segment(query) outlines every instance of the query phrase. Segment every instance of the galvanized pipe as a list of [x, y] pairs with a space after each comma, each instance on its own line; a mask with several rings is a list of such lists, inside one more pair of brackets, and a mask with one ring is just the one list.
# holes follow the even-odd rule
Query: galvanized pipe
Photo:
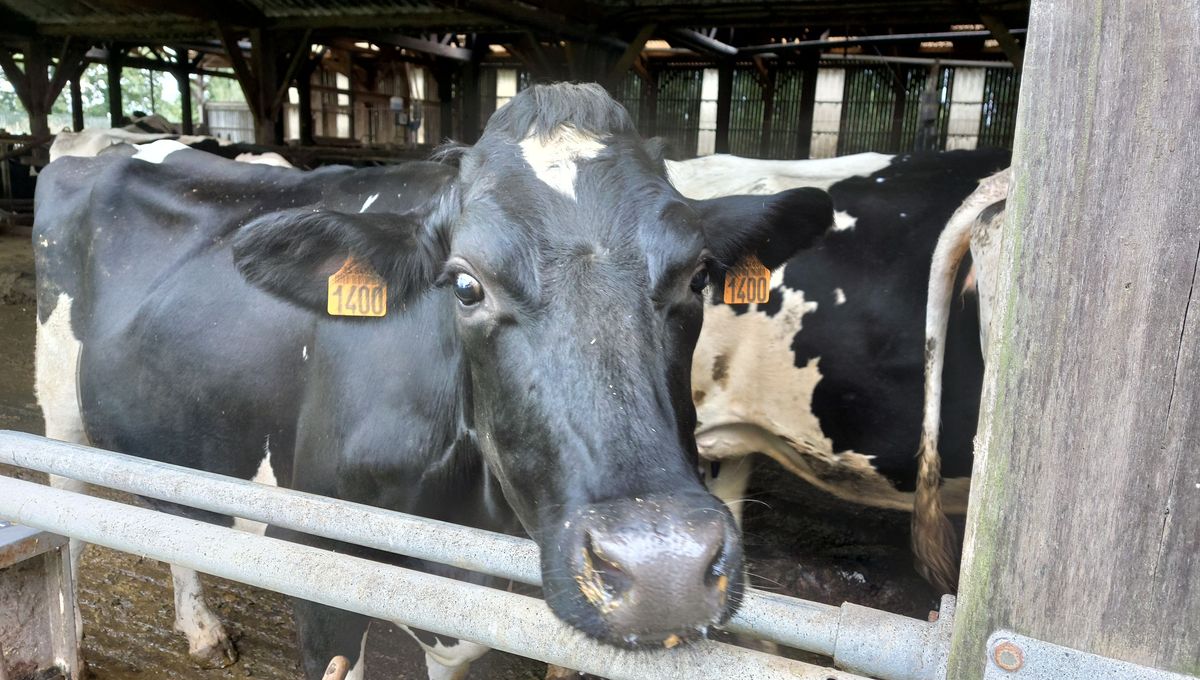
[[[265, 523], [321, 537], [449, 565], [534, 585], [542, 584], [538, 548], [534, 541], [297, 491], [258, 484], [252, 482], [18, 432], [0, 431], [0, 463], [28, 468], [144, 496]], [[839, 607], [749, 590], [738, 613], [725, 629], [833, 657], [840, 614]]]
[[618, 680], [759, 678], [765, 680], [867, 680], [859, 676], [715, 642], [705, 642], [657, 652], [629, 652], [595, 642], [558, 620], [541, 600], [192, 520], [0, 476], [0, 515], [36, 528], [195, 569], [207, 573], [384, 620], [395, 621], [440, 634], [470, 640], [489, 647]]
[[[0, 463], [28, 468], [144, 496], [265, 523], [313, 535], [454, 566], [533, 585], [541, 584], [538, 547], [533, 541], [302, 492], [265, 485], [94, 448], [65, 443], [23, 433], [0, 431]], [[848, 604], [838, 607], [749, 589], [737, 614], [724, 629], [832, 657], [841, 666], [881, 678], [933, 678], [937, 676], [903, 667], [908, 660], [943, 653], [942, 644], [932, 636], [933, 625], [920, 620]], [[887, 645], [871, 645], [870, 640], [887, 641]]]

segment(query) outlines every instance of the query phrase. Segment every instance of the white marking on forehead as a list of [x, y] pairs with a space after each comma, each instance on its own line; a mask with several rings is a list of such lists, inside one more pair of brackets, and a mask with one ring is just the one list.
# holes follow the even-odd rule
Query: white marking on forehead
[[362, 213], [366, 211], [379, 197], [378, 193], [373, 194], [366, 199], [359, 212]]
[[856, 225], [857, 217], [851, 216], [848, 212], [839, 210], [834, 212], [834, 220], [833, 231], [842, 231], [854, 228]]
[[133, 155], [133, 158], [156, 164], [160, 163], [170, 154], [176, 151], [190, 148], [175, 140], [162, 139], [146, 144], [138, 145], [134, 145], [138, 151]]
[[840, 305], [845, 304], [846, 300], [846, 296], [842, 288], [839, 287], [834, 289], [835, 304]]
[[558, 127], [547, 137], [540, 137], [535, 134], [530, 135], [520, 142], [523, 158], [530, 165], [538, 179], [565, 196], [576, 199], [575, 183], [578, 161], [593, 158], [603, 149], [604, 145], [595, 135], [583, 132], [572, 126], [563, 125]]

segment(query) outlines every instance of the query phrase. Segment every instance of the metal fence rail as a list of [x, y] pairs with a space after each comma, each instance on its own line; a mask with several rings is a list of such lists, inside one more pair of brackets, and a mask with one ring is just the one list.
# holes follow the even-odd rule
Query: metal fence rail
[[[532, 541], [305, 493], [273, 487], [21, 433], [0, 431], [0, 463], [20, 466], [175, 503], [270, 524], [318, 536], [446, 564], [535, 585], [541, 584], [537, 545]], [[741, 608], [726, 629], [833, 657], [839, 666], [879, 677], [912, 680], [934, 678], [948, 639], [951, 603], [936, 624], [848, 604], [837, 607], [750, 590]], [[46, 526], [30, 521], [31, 525], [105, 545], [111, 544], [63, 525]], [[26, 521], [10, 512], [12, 495], [0, 485], [0, 515]], [[148, 511], [109, 502], [105, 512], [137, 511], [137, 517]], [[133, 551], [189, 566], [189, 562], [137, 549]], [[515, 652], [547, 660], [531, 649]], [[193, 568], [224, 576], [207, 565]], [[474, 639], [469, 633], [459, 630], [448, 634]], [[43, 493], [66, 493], [32, 485]], [[70, 503], [92, 500], [75, 494]], [[599, 673], [616, 677], [606, 666]], [[289, 594], [293, 591], [263, 585]]]

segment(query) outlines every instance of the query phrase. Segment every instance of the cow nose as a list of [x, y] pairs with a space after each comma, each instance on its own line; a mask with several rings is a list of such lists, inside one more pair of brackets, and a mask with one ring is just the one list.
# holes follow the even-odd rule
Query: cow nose
[[689, 500], [673, 498], [637, 498], [587, 507], [581, 515], [582, 546], [576, 579], [584, 596], [605, 621], [613, 636], [631, 645], [664, 643], [670, 646], [683, 639], [705, 635], [708, 626], [721, 621], [728, 612], [730, 583], [741, 562], [736, 531], [727, 512], [713, 498], [696, 496]]

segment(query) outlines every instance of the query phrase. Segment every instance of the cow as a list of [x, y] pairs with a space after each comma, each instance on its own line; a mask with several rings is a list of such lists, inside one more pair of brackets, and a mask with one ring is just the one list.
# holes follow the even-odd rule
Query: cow
[[[596, 84], [554, 84], [529, 87], [492, 115], [478, 143], [443, 153], [443, 160], [357, 170], [329, 167], [308, 172], [235, 163], [159, 141], [126, 154], [56, 160], [44, 170], [37, 193], [34, 245], [38, 277], [36, 390], [50, 437], [496, 531], [526, 533], [540, 545], [545, 599], [556, 616], [590, 637], [624, 649], [663, 647], [700, 638], [734, 613], [743, 592], [741, 540], [730, 511], [706, 490], [698, 473], [690, 363], [704, 315], [703, 291], [750, 254], [774, 267], [821, 236], [833, 222], [830, 198], [818, 189], [796, 189], [768, 196], [690, 200], [671, 187], [662, 162], [636, 134], [627, 112]], [[361, 680], [367, 617], [298, 600], [294, 605], [305, 677], [320, 678], [330, 658], [343, 654]], [[213, 666], [232, 662], [233, 649], [220, 622], [207, 607], [195, 572], [172, 565], [178, 628], [188, 636], [190, 653]], [[431, 678], [459, 678], [483, 647], [413, 631], [424, 648]], [[373, 318], [329, 315], [331, 280], [352, 273], [370, 286]], [[272, 528], [269, 534], [486, 584], [494, 579]], [[149, 500], [166, 511], [229, 525], [229, 518]]]
[[[921, 478], [926, 481], [918, 485], [917, 513], [934, 519], [941, 513], [940, 498], [927, 490], [937, 488], [940, 481], [941, 459], [939, 441], [944, 403], [942, 396], [947, 336], [953, 296], [960, 265], [970, 250], [971, 268], [966, 285], [976, 291], [978, 301], [979, 343], [982, 355], [987, 356], [1000, 262], [1000, 229], [1003, 223], [1007, 198], [1011, 182], [1011, 170], [1006, 168], [983, 179], [952, 215], [938, 239], [931, 264], [927, 294], [925, 333], [924, 385], [922, 427], [918, 456]], [[943, 570], [956, 566], [948, 563], [941, 566]], [[976, 369], [982, 373], [982, 365]]]
[[714, 198], [728, 192], [770, 194], [800, 186], [826, 188], [834, 201], [835, 226], [812, 247], [800, 251], [772, 274], [770, 300], [760, 304], [725, 305], [718, 293], [710, 296], [693, 363], [692, 386], [698, 421], [696, 437], [710, 489], [737, 510], [750, 478], [749, 453], [764, 453], [819, 489], [866, 506], [912, 511], [912, 542], [918, 572], [945, 593], [956, 588], [958, 545], [945, 513], [965, 514], [983, 360], [974, 344], [978, 331], [974, 295], [967, 294], [949, 315], [949, 331], [944, 343], [953, 367], [945, 390], [932, 400], [947, 415], [941, 426], [946, 473], [944, 484], [933, 454], [913, 456], [921, 437], [922, 372], [926, 356], [922, 330], [931, 259], [943, 225], [979, 181], [1009, 163], [1007, 151], [982, 150], [892, 155], [867, 153], [826, 160], [766, 161], [718, 155], [667, 165], [673, 184], [690, 198]]
[[[240, 143], [203, 135], [180, 135], [177, 128], [160, 116], [155, 115], [136, 119], [129, 125], [118, 128], [91, 128], [75, 132], [63, 131], [56, 134], [49, 151], [50, 162], [66, 156], [91, 157], [110, 151], [115, 147], [127, 147], [131, 145], [148, 145], [153, 141], [170, 140], [186, 146], [236, 160], [283, 167], [292, 167], [291, 163], [279, 154], [264, 147]], [[157, 148], [171, 148], [160, 144]]]

